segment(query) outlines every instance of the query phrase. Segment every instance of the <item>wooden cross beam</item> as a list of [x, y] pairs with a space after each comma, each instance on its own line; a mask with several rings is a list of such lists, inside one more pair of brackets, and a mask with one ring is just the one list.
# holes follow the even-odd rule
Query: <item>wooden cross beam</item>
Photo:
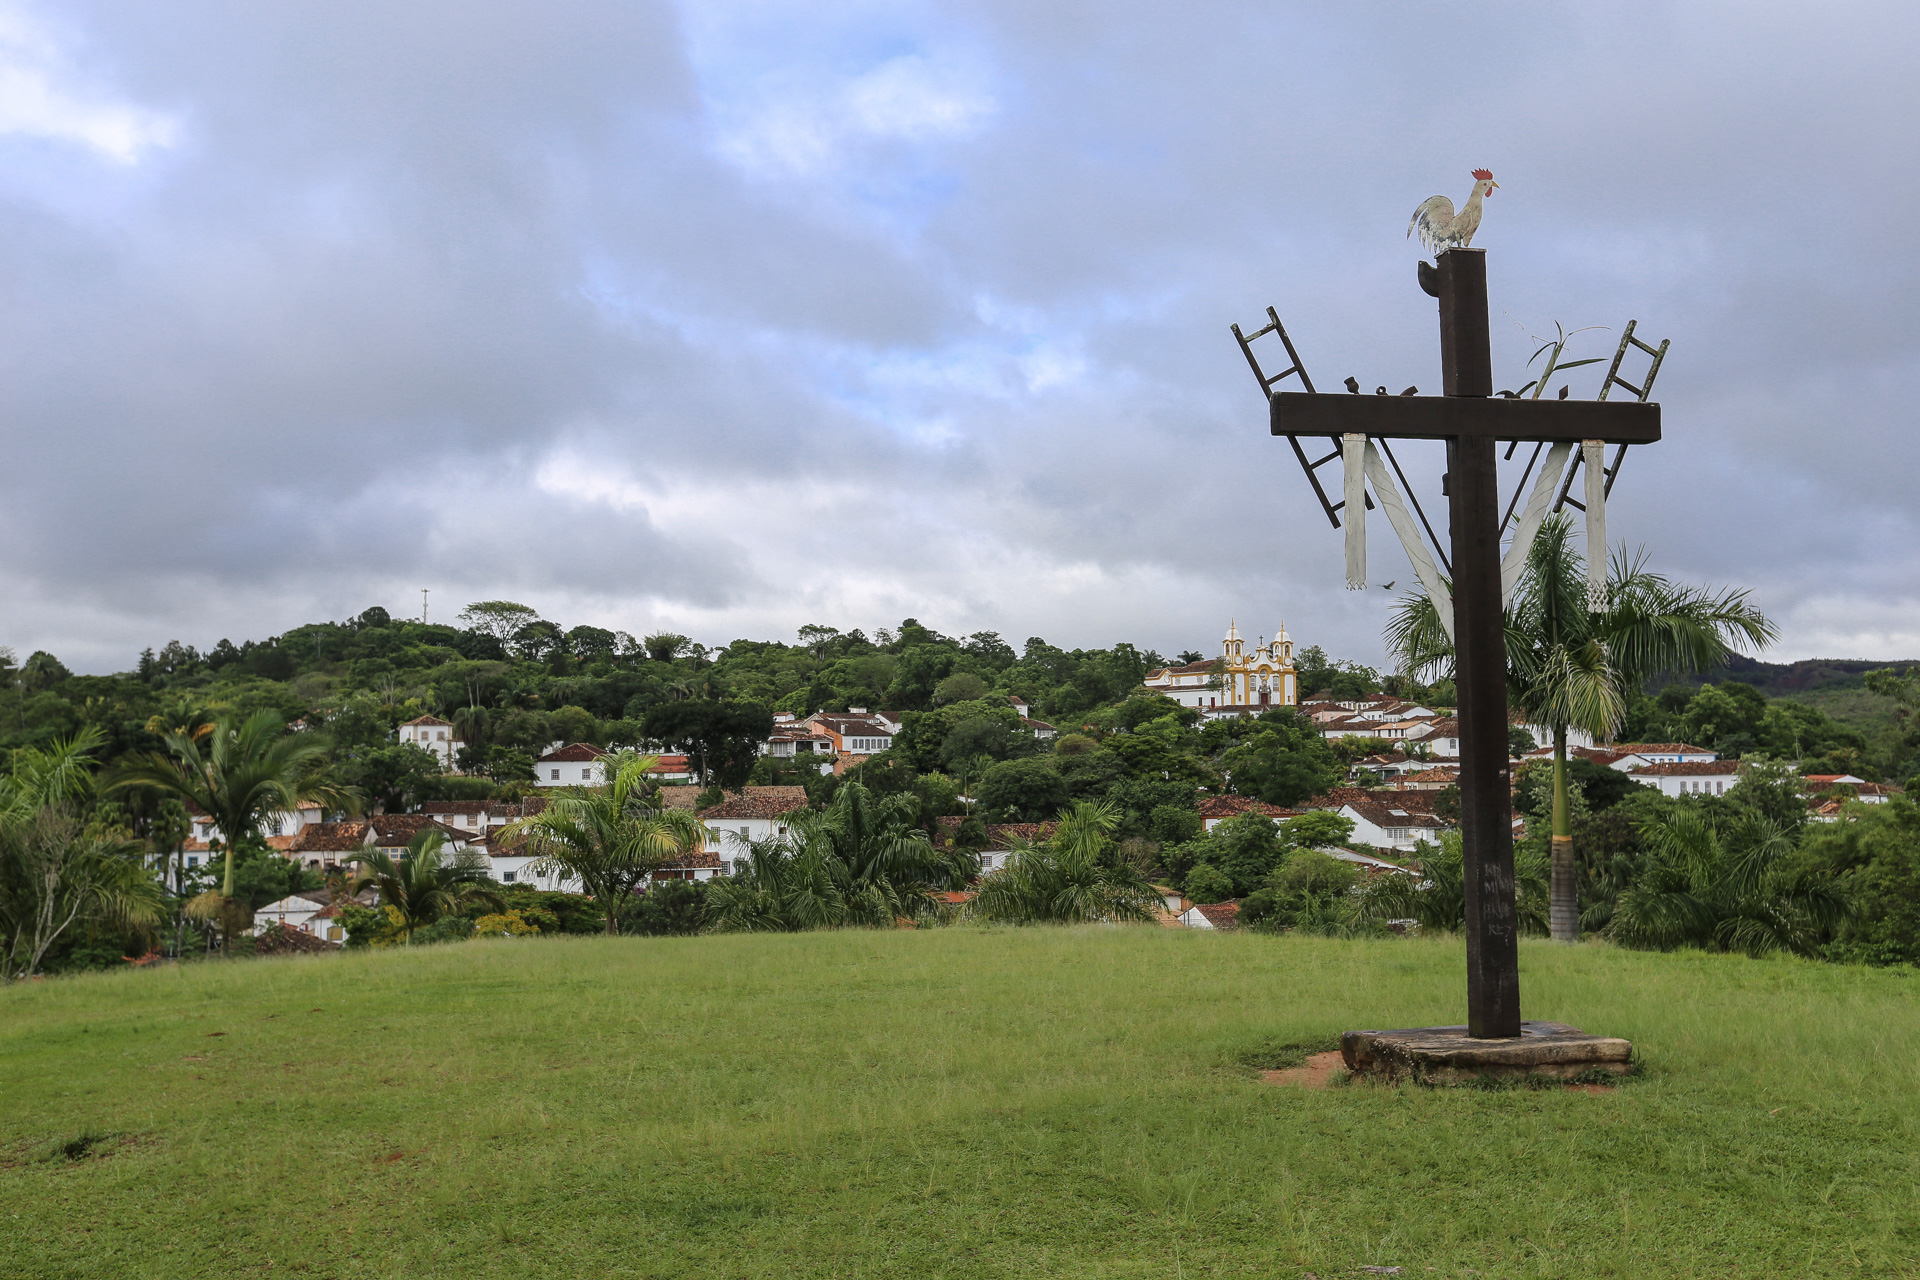
[[1648, 444], [1661, 439], [1659, 404], [1538, 399], [1482, 399], [1462, 397], [1346, 396], [1294, 392], [1273, 394], [1270, 401], [1272, 434], [1302, 436], [1361, 434], [1377, 438], [1445, 439], [1478, 436], [1500, 441], [1601, 441], [1617, 444]]
[[1500, 535], [1503, 521], [1495, 455], [1495, 441], [1651, 443], [1660, 439], [1660, 406], [1642, 403], [1494, 399], [1484, 250], [1452, 249], [1437, 255], [1437, 272], [1422, 266], [1422, 285], [1439, 300], [1444, 395], [1437, 397], [1283, 393], [1271, 395], [1272, 430], [1275, 435], [1439, 439], [1447, 441], [1453, 615], [1461, 747], [1461, 818], [1468, 967], [1468, 1034], [1484, 1039], [1521, 1035], [1512, 837]]

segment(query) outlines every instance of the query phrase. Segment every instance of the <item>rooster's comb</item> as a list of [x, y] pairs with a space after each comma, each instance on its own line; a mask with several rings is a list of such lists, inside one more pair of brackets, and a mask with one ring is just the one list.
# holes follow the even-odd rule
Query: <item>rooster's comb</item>
[[1477, 180], [1492, 180], [1493, 176], [1489, 170], [1482, 168], [1472, 170], [1472, 176]]

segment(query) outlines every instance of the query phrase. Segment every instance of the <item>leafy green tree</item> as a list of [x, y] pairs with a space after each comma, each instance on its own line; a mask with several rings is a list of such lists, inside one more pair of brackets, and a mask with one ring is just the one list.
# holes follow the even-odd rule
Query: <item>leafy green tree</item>
[[508, 825], [503, 834], [508, 839], [524, 838], [529, 849], [541, 855], [541, 873], [556, 872], [578, 880], [602, 912], [606, 935], [615, 934], [619, 917], [633, 893], [649, 881], [654, 871], [701, 848], [708, 833], [689, 810], [655, 808], [648, 774], [659, 757], [626, 753], [606, 759], [609, 784], [604, 788], [552, 797], [543, 812]]
[[1728, 791], [1725, 798], [1729, 805], [1754, 812], [1791, 838], [1797, 840], [1810, 818], [1803, 781], [1789, 764], [1760, 757], [1743, 759], [1736, 783]]
[[1283, 863], [1267, 876], [1259, 888], [1245, 897], [1240, 905], [1239, 923], [1256, 928], [1331, 932], [1351, 929], [1361, 913], [1354, 893], [1361, 877], [1356, 867], [1317, 850], [1298, 849], [1288, 853]]
[[934, 691], [933, 700], [938, 706], [958, 701], [969, 701], [981, 699], [987, 695], [988, 687], [985, 681], [972, 672], [961, 671], [953, 673], [939, 682]]
[[727, 790], [739, 789], [749, 778], [760, 747], [772, 730], [772, 713], [760, 705], [737, 706], [706, 698], [659, 704], [647, 713], [645, 724], [648, 737], [673, 749], [687, 752], [693, 759], [702, 785], [718, 785]]
[[221, 896], [233, 899], [233, 842], [260, 837], [266, 821], [310, 803], [341, 807], [351, 799], [344, 790], [318, 772], [329, 748], [326, 739], [313, 732], [290, 734], [278, 713], [262, 710], [238, 721], [225, 715], [205, 734], [169, 732], [161, 736], [165, 751], [137, 753], [110, 774], [109, 790], [149, 786], [209, 815], [218, 829], [225, 855]]
[[1766, 710], [1766, 702], [1763, 696], [1749, 685], [1737, 682], [1727, 682], [1719, 685], [1705, 684], [1690, 701], [1682, 718], [1681, 734], [1685, 741], [1714, 748], [1721, 754], [1736, 758], [1758, 745]]
[[1335, 812], [1324, 810], [1313, 810], [1282, 822], [1280, 828], [1283, 838], [1292, 849], [1315, 849], [1345, 845], [1352, 837], [1353, 821]]
[[1164, 844], [1177, 844], [1197, 839], [1202, 833], [1202, 820], [1195, 806], [1190, 803], [1185, 805], [1171, 804], [1155, 806], [1150, 813], [1149, 830], [1152, 837]]
[[974, 716], [956, 723], [942, 741], [939, 752], [939, 764], [948, 769], [954, 769], [962, 763], [983, 756], [998, 761], [1031, 751], [1033, 742], [1031, 734], [1014, 729], [1002, 717]]
[[78, 809], [92, 791], [91, 758], [101, 739], [97, 731], [88, 730], [45, 747], [16, 750], [9, 773], [0, 778], [0, 980], [34, 977], [49, 950], [77, 923], [100, 922], [118, 928], [146, 929], [160, 921], [161, 890], [141, 864], [142, 847], [125, 829], [82, 824]]
[[[1761, 646], [1773, 640], [1776, 628], [1748, 602], [1746, 591], [1686, 588], [1648, 570], [1644, 553], [1630, 560], [1623, 548], [1611, 564], [1603, 600], [1590, 610], [1583, 561], [1574, 545], [1570, 519], [1558, 515], [1544, 521], [1529, 552], [1526, 569], [1505, 614], [1509, 699], [1553, 731], [1555, 794], [1552, 825], [1550, 911], [1552, 937], [1568, 942], [1578, 938], [1578, 880], [1566, 790], [1567, 730], [1574, 725], [1605, 739], [1616, 732], [1624, 720], [1628, 695], [1659, 673], [1707, 670], [1722, 665], [1737, 647]], [[1451, 673], [1452, 645], [1429, 597], [1421, 593], [1401, 598], [1387, 640], [1403, 672], [1420, 679]]]
[[1920, 965], [1920, 805], [1905, 797], [1895, 797], [1890, 803], [1851, 806], [1844, 821], [1823, 825], [1808, 835], [1798, 858], [1810, 871], [1835, 877], [1853, 908], [1825, 953], [1835, 958], [1880, 965]]
[[387, 812], [405, 812], [419, 802], [434, 779], [439, 779], [444, 772], [440, 759], [434, 754], [411, 742], [388, 742], [372, 748], [355, 748], [340, 752], [335, 764], [335, 773], [342, 784], [364, 797], [372, 808]]
[[548, 714], [548, 724], [553, 737], [569, 744], [578, 743], [600, 743], [595, 716], [585, 708], [575, 705], [565, 705], [555, 709]]
[[1205, 851], [1200, 854], [1202, 864], [1210, 864], [1228, 877], [1235, 897], [1247, 895], [1280, 865], [1288, 850], [1274, 821], [1259, 814], [1240, 814], [1216, 825], [1203, 842]]
[[354, 855], [359, 865], [350, 886], [354, 895], [368, 887], [376, 889], [382, 905], [394, 916], [398, 940], [411, 943], [416, 932], [477, 902], [502, 910], [505, 904], [489, 883], [484, 857], [468, 850], [449, 858], [446, 833], [429, 827], [416, 834], [408, 843], [407, 851], [398, 861], [382, 850], [369, 848]]
[[488, 636], [503, 644], [509, 641], [524, 627], [539, 619], [538, 611], [530, 607], [510, 601], [483, 601], [470, 604], [457, 616], [459, 620], [469, 631]]
[[1235, 791], [1285, 808], [1340, 784], [1345, 775], [1338, 758], [1323, 736], [1308, 722], [1289, 711], [1263, 714], [1253, 735], [1223, 753], [1221, 762]]
[[1067, 802], [1067, 786], [1060, 770], [1047, 758], [1031, 758], [1001, 762], [986, 770], [979, 786], [979, 801], [990, 821], [1037, 822], [1051, 820]]
[[583, 661], [610, 661], [617, 655], [619, 643], [615, 632], [593, 626], [581, 625], [573, 628], [565, 633], [565, 643], [568, 650]]
[[1084, 803], [1076, 804], [1049, 838], [1038, 842], [1017, 841], [1007, 867], [985, 878], [970, 910], [986, 920], [1019, 924], [1050, 923], [1147, 922], [1154, 919], [1163, 906], [1158, 893], [1137, 866], [1119, 857], [1114, 838], [1121, 817], [1111, 806]]
[[1195, 864], [1187, 873], [1183, 880], [1183, 894], [1198, 903], [1211, 904], [1227, 901], [1235, 896], [1234, 877], [1208, 862], [1203, 861]]

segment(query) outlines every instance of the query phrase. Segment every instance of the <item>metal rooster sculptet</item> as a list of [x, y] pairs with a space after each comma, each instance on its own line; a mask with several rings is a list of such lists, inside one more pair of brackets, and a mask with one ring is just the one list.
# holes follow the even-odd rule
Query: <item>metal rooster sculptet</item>
[[1416, 209], [1408, 229], [1409, 237], [1417, 230], [1423, 243], [1436, 255], [1447, 249], [1469, 247], [1481, 220], [1484, 197], [1499, 186], [1488, 169], [1474, 169], [1472, 175], [1476, 181], [1463, 209], [1457, 213], [1450, 199], [1444, 195], [1431, 196]]

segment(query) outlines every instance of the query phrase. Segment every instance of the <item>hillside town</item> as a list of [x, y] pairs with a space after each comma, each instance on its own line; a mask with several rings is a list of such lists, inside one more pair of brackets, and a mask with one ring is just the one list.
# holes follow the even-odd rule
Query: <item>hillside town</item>
[[[1448, 706], [1389, 695], [1299, 698], [1299, 674], [1287, 630], [1249, 645], [1230, 624], [1219, 657], [1148, 668], [1129, 697], [1160, 699], [1196, 724], [1290, 716], [1347, 761], [1343, 781], [1284, 805], [1196, 786], [1190, 801], [1203, 837], [1230, 820], [1258, 819], [1276, 827], [1317, 812], [1337, 818], [1343, 839], [1321, 850], [1366, 875], [1418, 875], [1422, 857], [1457, 831], [1459, 728]], [[284, 860], [335, 887], [370, 850], [398, 860], [423, 833], [436, 833], [453, 855], [485, 866], [487, 879], [499, 885], [578, 895], [584, 887], [515, 827], [546, 811], [552, 797], [605, 788], [622, 747], [557, 740], [532, 761], [531, 792], [497, 800], [424, 800], [413, 810], [347, 818], [310, 803], [274, 817], [261, 839]], [[689, 813], [700, 823], [701, 840], [650, 871], [650, 883], [707, 882], [734, 874], [755, 842], [779, 841], [813, 802], [805, 785], [743, 785], [730, 789], [701, 787], [695, 758], [643, 742], [655, 805]], [[757, 756], [837, 780], [854, 776], [891, 752], [914, 714], [849, 706], [842, 710], [773, 713], [770, 730], [754, 744]], [[1569, 759], [1622, 774], [1627, 783], [1671, 797], [1724, 797], [1741, 779], [1741, 764], [1686, 742], [1595, 742], [1589, 733], [1563, 726]], [[344, 945], [343, 906], [371, 904], [370, 893], [344, 902], [337, 887], [301, 890], [256, 909], [254, 933], [286, 929], [327, 944]], [[1883, 804], [1904, 790], [1847, 773], [1812, 773], [1803, 779], [1810, 823], [1837, 823], [1850, 803]], [[982, 822], [972, 852], [980, 878], [1004, 871], [1019, 849], [1052, 833], [1056, 821]], [[394, 739], [428, 753], [455, 777], [469, 748], [453, 721], [425, 713], [399, 724]], [[1174, 885], [1159, 885], [1167, 922], [1203, 929], [1234, 928], [1235, 902], [1195, 902]], [[1511, 715], [1512, 777], [1552, 760], [1553, 727]], [[194, 875], [215, 856], [222, 837], [211, 817], [195, 812], [176, 875]], [[1025, 697], [1005, 693], [988, 698], [1041, 750], [1061, 736], [1055, 725], [1034, 717]], [[978, 798], [959, 795], [960, 814], [938, 817], [934, 840], [950, 849]], [[949, 906], [971, 902], [975, 888], [945, 894]], [[1528, 820], [1516, 806], [1512, 816], [1516, 837], [1524, 837]]]

